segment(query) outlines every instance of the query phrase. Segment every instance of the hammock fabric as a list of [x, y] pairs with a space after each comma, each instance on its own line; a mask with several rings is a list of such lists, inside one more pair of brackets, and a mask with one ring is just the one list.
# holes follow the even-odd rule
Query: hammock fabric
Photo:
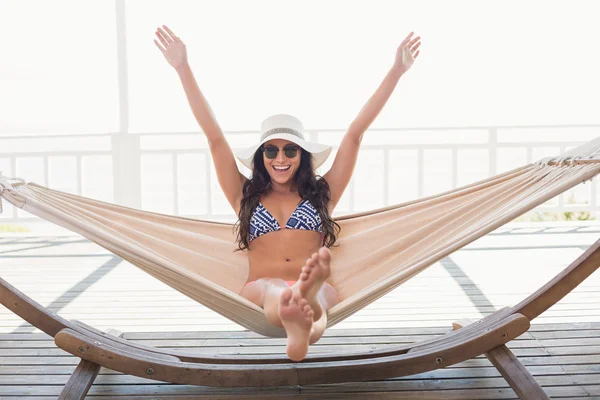
[[[411, 202], [335, 219], [341, 226], [338, 247], [333, 248], [332, 273], [329, 281], [338, 291], [342, 302], [328, 311], [328, 326], [332, 326], [384, 295], [437, 261], [559, 194], [600, 173], [600, 138], [564, 154], [562, 158], [548, 159], [448, 192]], [[246, 328], [267, 336], [284, 337], [285, 331], [267, 323], [263, 310], [239, 295], [248, 275], [248, 261], [245, 252], [236, 252], [233, 224], [211, 222], [142, 211], [53, 190], [36, 184], [7, 179], [0, 174], [0, 196], [21, 209], [78, 233], [119, 256], [177, 290]]]

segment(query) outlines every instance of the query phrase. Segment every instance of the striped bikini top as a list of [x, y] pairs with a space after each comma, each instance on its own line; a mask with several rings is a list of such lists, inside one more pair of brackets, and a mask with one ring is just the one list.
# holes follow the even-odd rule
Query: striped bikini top
[[[308, 230], [322, 233], [322, 221], [317, 211], [311, 203], [307, 200], [303, 200], [292, 213], [284, 228], [291, 229]], [[250, 220], [250, 226], [248, 243], [258, 237], [271, 232], [281, 230], [280, 225], [270, 212], [259, 202]]]

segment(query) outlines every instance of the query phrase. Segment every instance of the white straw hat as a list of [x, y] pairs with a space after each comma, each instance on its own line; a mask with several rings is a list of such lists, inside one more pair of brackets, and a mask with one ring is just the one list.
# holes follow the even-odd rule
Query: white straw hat
[[294, 143], [310, 153], [313, 158], [313, 168], [317, 168], [323, 164], [331, 152], [332, 147], [327, 145], [306, 141], [304, 137], [304, 129], [301, 121], [293, 116], [285, 114], [278, 114], [269, 117], [262, 122], [261, 127], [261, 137], [258, 143], [252, 146], [236, 151], [235, 156], [247, 167], [251, 170], [254, 155], [261, 145], [270, 140], [277, 139], [283, 139]]

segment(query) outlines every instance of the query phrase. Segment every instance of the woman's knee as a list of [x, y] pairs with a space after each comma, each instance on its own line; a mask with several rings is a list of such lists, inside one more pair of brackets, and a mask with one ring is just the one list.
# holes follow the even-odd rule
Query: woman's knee
[[255, 281], [249, 282], [243, 287], [240, 293], [242, 297], [247, 299], [261, 307], [263, 307], [267, 295], [279, 290], [281, 288], [287, 287], [286, 283], [283, 279], [273, 278], [260, 278]]

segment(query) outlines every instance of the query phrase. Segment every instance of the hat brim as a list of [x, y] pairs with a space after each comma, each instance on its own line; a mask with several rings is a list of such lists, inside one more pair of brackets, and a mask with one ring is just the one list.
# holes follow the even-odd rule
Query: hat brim
[[281, 139], [293, 142], [311, 154], [313, 158], [313, 168], [316, 169], [324, 163], [332, 151], [332, 146], [306, 141], [294, 135], [287, 133], [279, 133], [270, 135], [255, 145], [238, 150], [235, 152], [235, 156], [248, 168], [252, 170], [253, 159], [254, 155], [261, 145], [268, 141], [275, 139]]

